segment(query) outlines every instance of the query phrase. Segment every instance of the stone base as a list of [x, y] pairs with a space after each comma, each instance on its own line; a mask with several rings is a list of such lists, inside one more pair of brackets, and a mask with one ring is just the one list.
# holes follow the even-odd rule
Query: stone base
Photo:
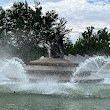
[[28, 66], [25, 67], [27, 68], [25, 68], [27, 72], [27, 74], [30, 80], [52, 80], [60, 82], [61, 81], [66, 82], [70, 81], [70, 76], [72, 76], [74, 69], [75, 68], [79, 65], [77, 63], [73, 63], [69, 61], [64, 59], [54, 58], [42, 58], [44, 59], [35, 60], [30, 62]]
[[[70, 82], [71, 78], [72, 75], [73, 77], [73, 74], [75, 70], [75, 69], [78, 65], [77, 63], [73, 63], [69, 61], [64, 59], [54, 58], [42, 58], [44, 59], [35, 60], [30, 62], [28, 66], [26, 66], [25, 70], [27, 71], [27, 75], [30, 80], [32, 81], [47, 80], [62, 82]], [[87, 72], [83, 71], [82, 73], [74, 77], [73, 80], [74, 83], [86, 83], [95, 82], [99, 82], [103, 80], [105, 79], [101, 78], [98, 76], [94, 74], [90, 74], [92, 73], [89, 71]]]
[[54, 66], [67, 67], [77, 67], [78, 65], [78, 63], [73, 63], [68, 60], [64, 59], [56, 58], [42, 58], [42, 59], [31, 61], [30, 61], [29, 65], [34, 65], [47, 66]]
[[104, 80], [104, 78], [102, 78], [94, 74], [92, 74], [88, 76], [79, 76], [81, 77], [76, 76], [74, 77], [72, 82], [77, 83], [90, 83], [99, 82]]

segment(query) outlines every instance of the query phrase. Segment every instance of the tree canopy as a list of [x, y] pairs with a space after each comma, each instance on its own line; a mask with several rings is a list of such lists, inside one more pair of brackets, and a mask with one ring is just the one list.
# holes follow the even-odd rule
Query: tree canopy
[[[20, 57], [25, 60], [32, 57], [34, 58], [33, 56], [38, 57], [37, 54], [41, 53], [40, 55], [46, 54], [46, 47], [47, 49], [50, 45], [51, 49], [52, 57], [56, 57], [63, 58], [64, 54], [63, 44], [65, 36], [70, 32], [70, 30], [66, 28], [66, 21], [64, 18], [60, 18], [59, 16], [54, 10], [48, 11], [45, 13], [42, 12], [42, 8], [39, 2], [36, 2], [35, 5], [34, 9], [30, 7], [26, 1], [24, 2], [15, 2], [9, 9], [5, 10], [1, 7], [0, 8], [0, 47], [9, 50], [9, 46], [11, 50], [11, 53], [13, 50], [14, 55], [16, 55]], [[44, 50], [43, 52], [40, 50]]]
[[71, 30], [66, 28], [66, 24], [67, 22], [64, 18], [60, 18], [58, 14], [53, 10], [43, 13], [42, 8], [42, 7], [39, 2], [36, 2], [34, 8], [30, 7], [26, 1], [24, 2], [15, 2], [10, 8], [5, 10], [1, 7], [0, 8], [0, 53], [6, 51], [7, 53], [11, 53], [15, 56], [22, 58], [27, 64], [30, 60], [38, 58], [42, 56], [47, 56], [47, 50], [50, 50], [51, 56], [51, 57], [56, 58], [63, 58], [64, 54], [69, 55], [67, 54], [71, 54], [75, 55], [78, 54], [82, 55], [89, 54], [87, 55], [100, 54], [110, 54], [108, 44], [108, 40], [110, 36], [110, 34], [107, 30], [107, 28], [105, 28], [101, 29], [96, 32], [93, 26], [89, 27], [83, 32], [81, 34], [74, 45], [70, 39], [66, 37]]
[[85, 31], [81, 33], [81, 35], [74, 45], [72, 49], [71, 48], [71, 53], [75, 55], [78, 54], [83, 55], [88, 54], [86, 55], [101, 54], [108, 54], [110, 53], [109, 51], [108, 40], [110, 36], [110, 34], [107, 30], [107, 28], [101, 29], [96, 32], [94, 32], [94, 27], [90, 26], [92, 27], [87, 27], [87, 31], [86, 29]]

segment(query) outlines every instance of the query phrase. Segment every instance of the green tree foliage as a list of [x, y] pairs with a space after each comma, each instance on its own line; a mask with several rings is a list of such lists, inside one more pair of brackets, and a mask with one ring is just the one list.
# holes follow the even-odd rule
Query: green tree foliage
[[72, 54], [74, 54], [72, 52], [73, 48], [73, 44], [71, 40], [68, 38], [67, 38], [64, 43], [64, 53], [65, 55]]
[[[51, 50], [55, 51], [53, 47], [53, 46], [58, 45], [56, 46], [60, 45], [58, 50], [62, 50], [62, 58], [63, 56], [64, 51], [63, 48], [63, 40], [70, 30], [65, 28], [67, 27], [64, 25], [66, 24], [66, 20], [63, 18], [59, 18], [58, 14], [54, 11], [47, 11], [44, 15], [42, 12], [42, 8], [39, 2], [36, 2], [35, 5], [35, 9], [33, 9], [29, 6], [27, 2], [15, 2], [12, 7], [11, 7], [5, 11], [4, 11], [2, 7], [0, 7], [0, 45], [5, 46], [8, 44], [8, 47], [14, 48], [11, 50], [14, 50], [14, 54], [24, 59], [25, 60], [29, 58], [29, 60], [36, 57], [40, 53], [40, 56], [46, 54], [46, 49], [49, 45], [51, 48]], [[61, 57], [57, 55], [55, 56], [52, 57]], [[43, 52], [41, 51], [42, 49], [43, 51]], [[61, 54], [61, 52], [58, 53]], [[33, 57], [34, 55], [35, 57]]]
[[94, 32], [94, 27], [87, 27], [87, 30], [80, 34], [82, 35], [80, 37], [77, 41], [75, 45], [74, 43], [74, 46], [71, 51], [73, 52], [71, 53], [75, 55], [78, 54], [82, 55], [89, 54], [87, 55], [100, 54], [107, 54], [109, 53], [108, 44], [108, 39], [110, 36], [110, 34], [107, 30], [107, 28], [102, 29], [96, 32]]
[[4, 36], [6, 31], [5, 24], [6, 26], [5, 22], [6, 22], [5, 12], [1, 6], [0, 8], [0, 44], [1, 42], [4, 46], [5, 42], [5, 35], [3, 38], [3, 34]]

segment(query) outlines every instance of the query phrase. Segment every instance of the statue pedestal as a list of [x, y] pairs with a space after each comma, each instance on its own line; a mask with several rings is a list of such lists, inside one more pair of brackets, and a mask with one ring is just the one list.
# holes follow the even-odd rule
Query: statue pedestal
[[77, 63], [73, 63], [69, 61], [64, 59], [54, 58], [42, 58], [44, 59], [35, 60], [30, 62], [28, 66], [26, 68], [27, 74], [30, 80], [46, 80], [59, 81], [57, 82], [61, 81], [66, 82], [70, 81], [70, 77], [71, 77], [74, 71], [74, 67], [75, 69], [78, 65]]
[[[42, 58], [42, 59], [31, 61], [28, 66], [26, 66], [25, 70], [26, 68], [28, 78], [32, 81], [49, 81], [66, 82], [83, 83], [99, 82], [104, 80], [104, 79], [100, 77], [95, 74], [94, 74], [89, 71], [90, 72], [82, 71], [83, 72], [79, 75], [77, 75], [73, 77], [73, 72], [74, 74], [75, 69], [78, 65], [77, 63], [73, 63], [69, 61], [64, 59], [54, 58]], [[72, 80], [71, 78], [72, 75]]]
[[88, 76], [77, 76], [73, 78], [73, 82], [78, 83], [90, 83], [99, 82], [104, 80], [105, 79], [101, 77], [94, 74], [92, 74]]

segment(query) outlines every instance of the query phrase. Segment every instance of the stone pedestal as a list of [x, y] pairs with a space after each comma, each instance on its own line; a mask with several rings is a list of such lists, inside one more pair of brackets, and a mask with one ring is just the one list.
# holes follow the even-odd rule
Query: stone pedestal
[[[77, 63], [73, 63], [69, 61], [64, 59], [54, 58], [42, 58], [42, 59], [31, 61], [28, 66], [26, 66], [25, 70], [26, 68], [28, 78], [32, 81], [42, 81], [42, 80], [46, 81], [50, 81], [65, 82], [83, 83], [98, 82], [100, 82], [101, 81], [105, 79], [100, 77], [95, 74], [91, 73], [91, 71], [82, 71], [82, 73], [80, 74], [78, 74], [73, 77], [73, 76], [75, 69], [78, 65]], [[72, 80], [71, 78], [72, 76]]]
[[83, 70], [79, 73], [81, 74], [76, 74], [72, 79], [73, 81], [71, 82], [78, 83], [90, 83], [99, 82], [104, 80], [104, 78], [103, 78], [98, 75], [95, 74], [97, 73], [93, 73], [90, 71], [83, 71]]
[[88, 76], [76, 76], [74, 77], [72, 82], [77, 83], [92, 83], [99, 82], [104, 80], [105, 79], [97, 75], [93, 74], [92, 74]]
[[30, 80], [34, 81], [35, 80], [47, 80], [58, 81], [58, 82], [62, 81], [66, 82], [70, 81], [70, 77], [71, 77], [74, 71], [74, 70], [78, 65], [77, 63], [73, 63], [69, 61], [64, 59], [54, 58], [42, 58], [44, 59], [35, 60], [30, 62], [28, 66], [26, 68], [27, 74]]

